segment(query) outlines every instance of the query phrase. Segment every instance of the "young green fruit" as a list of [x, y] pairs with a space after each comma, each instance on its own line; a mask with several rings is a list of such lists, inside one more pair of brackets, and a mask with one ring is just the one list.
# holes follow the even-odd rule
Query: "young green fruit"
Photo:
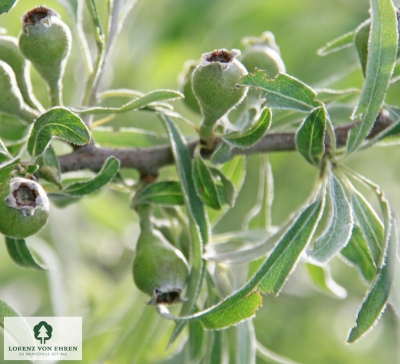
[[192, 85], [193, 91], [198, 100], [204, 118], [200, 130], [200, 136], [205, 140], [210, 139], [215, 125], [218, 121], [243, 100], [247, 92], [247, 88], [237, 88], [237, 84], [239, 84], [242, 77], [247, 74], [246, 68], [235, 58], [241, 53], [237, 50], [227, 51], [225, 48], [208, 53], [202, 54], [203, 61], [194, 69], [192, 77]]
[[49, 200], [43, 188], [36, 182], [32, 180], [17, 177], [10, 180], [8, 184], [0, 184], [0, 231], [3, 235], [15, 238], [25, 238], [38, 232], [45, 224], [49, 215]]
[[137, 208], [141, 219], [140, 225], [142, 229], [138, 239], [136, 249], [136, 254], [133, 265], [133, 274], [134, 282], [139, 289], [153, 298], [147, 303], [151, 305], [166, 304], [170, 304], [182, 302], [181, 294], [187, 283], [189, 274], [188, 265], [182, 253], [168, 242], [161, 233], [154, 229], [150, 220], [150, 206], [141, 205]]
[[14, 116], [28, 123], [32, 123], [38, 115], [38, 113], [25, 104], [19, 88], [17, 82], [15, 75], [11, 67], [5, 62], [0, 60], [0, 112], [9, 115]]
[[23, 56], [20, 51], [18, 45], [18, 39], [13, 37], [3, 35], [5, 36], [0, 36], [0, 59], [8, 64], [12, 68], [14, 73], [16, 77], [17, 83], [24, 100], [27, 105], [34, 109], [40, 110], [41, 106], [37, 99], [35, 98], [33, 94], [29, 71], [29, 64]]
[[39, 73], [48, 84], [50, 89], [53, 106], [61, 104], [61, 80], [64, 73], [67, 58], [69, 54], [72, 40], [71, 33], [67, 25], [61, 20], [56, 12], [43, 6], [39, 6], [23, 15], [23, 29], [19, 36], [19, 47], [22, 53], [33, 65]]

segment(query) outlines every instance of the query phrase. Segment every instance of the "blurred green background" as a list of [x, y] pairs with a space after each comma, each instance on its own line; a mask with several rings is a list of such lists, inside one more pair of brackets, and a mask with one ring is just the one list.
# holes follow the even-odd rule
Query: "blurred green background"
[[[179, 343], [166, 353], [165, 348], [173, 324], [157, 317], [152, 309], [143, 303], [148, 299], [134, 288], [130, 273], [138, 227], [136, 215], [128, 208], [128, 195], [108, 190], [84, 199], [78, 204], [62, 209], [53, 206], [50, 222], [40, 234], [27, 240], [52, 269], [49, 273], [21, 270], [11, 263], [4, 246], [0, 243], [0, 297], [16, 308], [23, 316], [82, 316], [84, 327], [84, 363], [102, 362], [117, 363], [155, 363], [176, 351]], [[140, 0], [128, 16], [114, 49], [103, 88], [130, 88], [145, 92], [159, 88], [178, 89], [177, 77], [187, 59], [199, 59], [202, 53], [219, 48], [241, 48], [241, 37], [258, 36], [266, 30], [273, 31], [289, 74], [317, 87], [337, 87], [362, 86], [361, 73], [358, 69], [355, 51], [350, 48], [323, 58], [316, 56], [316, 50], [330, 40], [354, 28], [368, 17], [369, 2], [365, 0], [162, 0]], [[266, 296], [254, 322], [258, 340], [266, 347], [299, 363], [314, 364], [394, 364], [400, 362], [399, 323], [389, 307], [374, 330], [356, 344], [344, 345], [348, 330], [355, 324], [355, 316], [366, 290], [356, 271], [336, 258], [332, 264], [332, 273], [336, 281], [348, 290], [348, 298], [340, 300], [324, 295], [313, 288], [304, 269], [300, 265], [277, 298]], [[275, 197], [273, 209], [273, 224], [280, 224], [302, 204], [312, 187], [317, 172], [295, 153], [278, 153], [270, 155], [275, 181]], [[349, 165], [381, 185], [393, 207], [395, 214], [400, 215], [399, 168], [400, 148], [393, 146], [363, 152], [349, 160]], [[256, 202], [255, 191], [258, 179], [258, 156], [248, 158], [246, 181], [236, 205], [216, 227], [215, 232], [237, 230], [245, 214]], [[78, 105], [82, 96], [84, 67], [75, 41], [64, 83], [66, 105]], [[132, 126], [163, 132], [157, 117], [144, 113], [131, 113], [119, 117], [112, 123], [113, 127]], [[17, 36], [21, 28], [20, 15], [41, 2], [21, 0], [11, 12], [0, 17], [0, 27], [8, 29], [8, 34]], [[46, 86], [33, 71], [33, 81], [36, 95], [44, 105], [48, 105]], [[47, 0], [46, 5], [57, 10], [68, 25], [72, 20], [59, 2]], [[177, 110], [198, 123], [200, 117], [186, 110], [182, 102], [174, 102]], [[398, 86], [389, 93], [390, 103], [400, 105]], [[93, 53], [95, 49], [91, 23], [84, 24]], [[104, 17], [106, 1], [98, 0], [99, 13]], [[162, 170], [163, 176], [174, 172], [173, 167]], [[6, 133], [7, 124], [0, 122], [0, 132]], [[333, 123], [349, 122], [347, 118], [339, 117]], [[258, 358], [256, 363], [274, 363]], [[188, 134], [193, 131], [179, 124]], [[127, 173], [134, 179], [136, 173]]]

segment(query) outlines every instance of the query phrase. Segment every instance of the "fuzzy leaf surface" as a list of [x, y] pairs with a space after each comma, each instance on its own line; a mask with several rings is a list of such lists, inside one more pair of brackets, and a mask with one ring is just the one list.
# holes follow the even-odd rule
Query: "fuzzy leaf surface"
[[148, 106], [152, 103], [157, 102], [169, 100], [169, 101], [179, 99], [184, 97], [182, 93], [172, 90], [155, 90], [143, 96], [133, 100], [120, 107], [95, 107], [83, 109], [74, 110], [82, 115], [87, 114], [99, 114], [122, 113], [127, 112], [133, 110], [138, 110]]
[[0, 3], [0, 14], [2, 14], [8, 12], [14, 7], [18, 0], [2, 0]]
[[171, 181], [163, 181], [159, 182], [153, 183], [147, 186], [136, 195], [133, 201], [133, 205], [136, 206], [142, 204], [148, 204], [150, 203], [167, 206], [176, 205], [184, 205], [184, 199], [181, 186], [179, 182]]
[[18, 159], [13, 159], [15, 160], [8, 161], [2, 164], [0, 164], [0, 183], [4, 183], [8, 181], [10, 179], [10, 175], [11, 173], [14, 169], [20, 162], [20, 160]]
[[396, 12], [392, 0], [371, 0], [371, 7], [372, 15], [369, 42], [365, 81], [359, 102], [356, 109], [353, 114], [353, 118], [363, 115], [363, 122], [350, 131], [346, 149], [348, 154], [353, 152], [359, 147], [370, 131], [383, 104], [390, 78], [396, 62], [398, 41], [397, 18]]
[[324, 144], [326, 124], [326, 114], [324, 108], [320, 107], [312, 111], [307, 117], [300, 127], [296, 135], [296, 142], [298, 150], [307, 161], [313, 165], [318, 166], [320, 163], [325, 151], [325, 144]]
[[246, 148], [250, 147], [259, 142], [269, 129], [271, 125], [272, 114], [270, 108], [267, 108], [262, 111], [260, 116], [256, 123], [247, 131], [243, 133], [235, 132], [230, 133], [222, 137], [224, 141], [233, 146], [241, 148]]
[[61, 172], [60, 168], [59, 161], [55, 153], [53, 148], [50, 146], [37, 158], [36, 162], [39, 166], [38, 174], [39, 178], [42, 178], [57, 185], [61, 189]]
[[24, 239], [17, 239], [9, 237], [5, 237], [6, 245], [8, 253], [10, 257], [16, 265], [22, 268], [26, 268], [40, 270], [46, 270], [46, 268], [39, 264], [32, 255]]
[[262, 91], [262, 96], [266, 98], [268, 107], [286, 109], [290, 109], [305, 112], [309, 112], [313, 109], [320, 106], [320, 102], [316, 100], [316, 93], [307, 85], [295, 78], [286, 74], [280, 74], [272, 80], [268, 79], [264, 71], [256, 70], [253, 74], [248, 74], [242, 78], [242, 85], [251, 87]]
[[351, 31], [340, 36], [327, 43], [324, 46], [317, 50], [317, 54], [320, 56], [325, 56], [351, 46], [354, 44], [355, 33], [357, 33], [355, 31]]
[[382, 251], [384, 235], [384, 229], [383, 225], [381, 221], [371, 206], [363, 196], [357, 191], [351, 191], [351, 202], [355, 216], [368, 245], [370, 251], [373, 259], [376, 265], [378, 265], [382, 255]]
[[397, 233], [395, 223], [393, 222], [390, 236], [390, 240], [388, 244], [388, 250], [385, 264], [382, 269], [378, 270], [378, 274], [361, 306], [356, 319], [356, 326], [351, 329], [347, 341], [349, 343], [353, 343], [368, 332], [379, 319], [388, 301], [394, 276], [395, 265], [395, 261], [397, 254]]
[[338, 285], [332, 278], [329, 267], [329, 265], [323, 266], [316, 265], [308, 263], [307, 262], [306, 267], [307, 271], [312, 281], [318, 289], [325, 293], [329, 294], [342, 299], [347, 296], [347, 291], [343, 287]]
[[328, 196], [331, 202], [330, 220], [327, 228], [319, 238], [315, 241], [313, 250], [309, 251], [309, 255], [318, 262], [323, 263], [327, 262], [339, 252], [348, 242], [351, 236], [353, 225], [353, 219], [351, 207], [348, 201], [342, 186], [335, 176], [332, 175], [330, 183]]
[[97, 175], [93, 178], [87, 181], [80, 182], [76, 182], [69, 185], [62, 192], [74, 197], [79, 197], [93, 193], [99, 190], [113, 179], [119, 170], [120, 164], [119, 160], [113, 157], [109, 157], [106, 161], [102, 168]]
[[27, 150], [31, 156], [35, 157], [43, 153], [51, 141], [52, 137], [56, 137], [76, 145], [82, 145], [87, 144], [90, 140], [89, 130], [80, 118], [69, 110], [62, 107], [55, 107], [41, 115], [34, 123], [27, 144]]

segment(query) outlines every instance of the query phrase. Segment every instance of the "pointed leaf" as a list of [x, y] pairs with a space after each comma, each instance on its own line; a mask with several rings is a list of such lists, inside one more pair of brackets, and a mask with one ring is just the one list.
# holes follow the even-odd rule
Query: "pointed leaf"
[[370, 253], [368, 246], [361, 230], [356, 224], [353, 227], [352, 235], [349, 242], [346, 247], [341, 250], [341, 253], [344, 258], [358, 269], [366, 281], [372, 281], [376, 271], [375, 265]]
[[264, 108], [257, 122], [247, 131], [243, 133], [235, 132], [230, 133], [223, 136], [222, 139], [229, 144], [236, 147], [243, 148], [247, 148], [252, 146], [261, 140], [264, 135], [265, 135], [271, 124], [271, 120], [272, 116], [270, 108]]
[[113, 157], [109, 157], [106, 161], [102, 168], [96, 176], [90, 180], [82, 182], [73, 183], [64, 188], [63, 193], [67, 194], [73, 197], [79, 197], [96, 192], [108, 183], [113, 180], [119, 170], [120, 164], [119, 160]]
[[[186, 290], [187, 301], [182, 306], [181, 315], [188, 315], [194, 311], [202, 283], [204, 271], [204, 265], [202, 257], [203, 249], [203, 245], [207, 243], [209, 239], [209, 226], [204, 206], [196, 192], [193, 179], [191, 159], [184, 138], [173, 122], [167, 116], [163, 115], [161, 116], [168, 134], [177, 170], [180, 180], [185, 201], [185, 205], [189, 216], [189, 224], [191, 236], [191, 268], [188, 286]], [[176, 339], [184, 327], [185, 323], [181, 322], [177, 324], [171, 337], [169, 345]]]
[[233, 207], [234, 203], [235, 203], [236, 195], [235, 185], [227, 178], [223, 172], [215, 168], [210, 167], [212, 168], [209, 168], [213, 176], [219, 178], [219, 179], [222, 184], [221, 189], [218, 187], [221, 187], [217, 185], [217, 190], [221, 204], [227, 204], [231, 207]]
[[43, 153], [53, 137], [57, 137], [70, 143], [78, 145], [82, 145], [87, 144], [90, 140], [89, 130], [79, 117], [70, 111], [62, 107], [55, 107], [41, 115], [34, 123], [28, 140], [27, 149], [30, 155], [35, 157]]
[[264, 71], [257, 70], [252, 74], [248, 74], [242, 78], [242, 85], [251, 87], [262, 91], [262, 96], [266, 98], [268, 107], [271, 107], [296, 110], [304, 112], [309, 112], [313, 109], [320, 106], [320, 104], [316, 99], [316, 94], [310, 87], [293, 77], [286, 74], [279, 74], [276, 78], [269, 80]]
[[256, 364], [256, 336], [253, 322], [252, 320], [248, 320], [239, 324], [235, 327], [237, 340], [236, 343], [236, 363]]
[[141, 204], [148, 204], [150, 203], [167, 206], [176, 205], [184, 205], [184, 199], [180, 183], [172, 181], [163, 181], [159, 182], [153, 183], [147, 186], [137, 194], [132, 202], [134, 207]]
[[354, 29], [353, 31], [349, 32], [338, 37], [331, 41], [330, 41], [325, 45], [316, 51], [319, 56], [325, 56], [332, 53], [339, 51], [345, 48], [347, 48], [353, 45], [356, 32]]
[[10, 179], [10, 175], [11, 173], [14, 169], [20, 162], [20, 160], [18, 159], [13, 159], [15, 160], [8, 161], [2, 164], [0, 164], [0, 183], [4, 183], [8, 181]]
[[341, 299], [345, 298], [347, 295], [347, 291], [341, 286], [336, 283], [332, 278], [330, 270], [328, 265], [326, 266], [321, 266], [308, 263], [305, 265], [310, 278], [317, 288], [323, 292]]
[[365, 238], [374, 261], [376, 265], [379, 265], [379, 262], [382, 256], [382, 249], [384, 242], [384, 230], [383, 225], [381, 221], [371, 206], [363, 196], [357, 191], [351, 191], [351, 202], [355, 216], [356, 217], [362, 232]]
[[92, 138], [99, 144], [106, 147], [119, 148], [136, 148], [149, 147], [157, 145], [168, 144], [168, 139], [164, 136], [158, 135], [158, 134], [147, 130], [143, 130], [135, 128], [121, 128], [116, 131], [110, 127], [98, 127], [91, 130]]
[[325, 151], [325, 145], [324, 141], [325, 139], [326, 117], [325, 108], [321, 107], [312, 111], [300, 127], [296, 135], [296, 142], [298, 151], [312, 164], [318, 166], [320, 163]]
[[272, 292], [277, 295], [290, 274], [294, 269], [299, 259], [301, 254], [311, 239], [319, 221], [321, 214], [321, 208], [324, 204], [320, 201], [316, 201], [310, 205], [300, 213], [294, 223], [287, 231], [278, 243], [268, 258], [263, 264], [260, 270], [265, 269], [267, 272], [260, 283], [259, 288], [262, 293]]
[[353, 225], [353, 219], [351, 207], [346, 197], [344, 190], [342, 186], [335, 176], [332, 176], [329, 188], [331, 203], [330, 219], [328, 227], [319, 238], [315, 241], [313, 250], [309, 251], [309, 256], [316, 261], [323, 263], [327, 262], [339, 252], [348, 242], [351, 236]]
[[155, 90], [143, 96], [133, 100], [122, 106], [117, 108], [113, 107], [95, 107], [83, 109], [76, 109], [75, 111], [83, 115], [86, 114], [101, 114], [122, 113], [127, 112], [133, 110], [138, 110], [148, 106], [154, 102], [164, 101], [169, 100], [169, 101], [179, 99], [184, 97], [182, 93], [172, 90]]
[[347, 154], [352, 153], [359, 147], [368, 134], [371, 129], [382, 106], [389, 83], [390, 78], [396, 62], [398, 40], [397, 19], [396, 12], [392, 0], [371, 0], [372, 17], [371, 24], [365, 82], [359, 102], [356, 109], [353, 114], [353, 118], [363, 115], [363, 122], [350, 131], [347, 146]]
[[1, 139], [0, 140], [0, 154], [1, 154], [7, 157], [10, 157], [10, 154], [6, 147]]
[[368, 48], [370, 33], [371, 26], [371, 22], [369, 21], [368, 21], [364, 23], [363, 22], [362, 26], [358, 27], [356, 31], [356, 35], [354, 40], [359, 59], [361, 66], [362, 72], [365, 78], [366, 72], [367, 63], [368, 55]]
[[61, 189], [61, 174], [59, 162], [53, 148], [49, 146], [44, 153], [39, 156], [36, 161], [39, 166], [38, 174], [39, 178], [42, 178], [57, 185]]
[[208, 206], [216, 210], [221, 210], [221, 201], [220, 201], [216, 185], [214, 181], [210, 170], [205, 163], [198, 153], [193, 160], [193, 178], [197, 193], [201, 200]]
[[347, 341], [349, 343], [353, 343], [368, 332], [378, 320], [386, 306], [390, 293], [394, 275], [397, 244], [397, 233], [394, 221], [391, 229], [390, 240], [388, 244], [388, 250], [385, 264], [382, 269], [378, 270], [378, 274], [361, 306], [356, 319], [356, 326], [351, 329]]
[[6, 237], [5, 240], [8, 253], [13, 262], [20, 267], [25, 268], [41, 270], [46, 270], [46, 268], [44, 267], [35, 260], [26, 244], [24, 239], [15, 239], [10, 237]]
[[210, 158], [210, 161], [214, 164], [223, 164], [231, 160], [232, 160], [233, 156], [231, 153], [231, 148], [229, 144], [222, 140], [220, 140], [220, 142]]
[[2, 0], [0, 4], [0, 14], [2, 14], [8, 12], [14, 7], [18, 0]]

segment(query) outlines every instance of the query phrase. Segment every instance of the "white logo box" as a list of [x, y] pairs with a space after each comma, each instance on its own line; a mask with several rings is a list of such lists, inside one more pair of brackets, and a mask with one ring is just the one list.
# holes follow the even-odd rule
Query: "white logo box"
[[82, 360], [82, 317], [4, 317], [4, 360], [47, 360], [51, 361], [68, 360]]

